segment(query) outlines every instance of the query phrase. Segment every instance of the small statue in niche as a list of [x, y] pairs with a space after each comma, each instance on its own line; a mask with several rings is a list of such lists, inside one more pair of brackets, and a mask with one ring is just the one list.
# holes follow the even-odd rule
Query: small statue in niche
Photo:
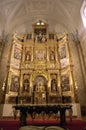
[[29, 80], [27, 79], [24, 80], [23, 92], [29, 92]]
[[56, 79], [52, 79], [51, 84], [51, 92], [56, 92], [57, 90], [57, 84]]
[[70, 91], [70, 85], [69, 76], [68, 75], [64, 75], [61, 77], [62, 83], [61, 88], [62, 86], [62, 91]]
[[47, 41], [45, 40], [47, 40], [45, 35], [43, 35], [42, 40], [43, 43]]
[[50, 61], [54, 61], [55, 60], [55, 56], [54, 51], [51, 51], [50, 56]]
[[27, 51], [25, 57], [25, 61], [30, 61], [31, 60], [31, 56], [30, 51]]
[[45, 87], [43, 83], [42, 82], [39, 82], [38, 84], [37, 82], [36, 91], [42, 92], [43, 91], [45, 91]]
[[46, 101], [46, 97], [45, 93], [42, 93], [42, 102], [45, 102]]
[[38, 42], [38, 36], [35, 37], [35, 42]]
[[45, 60], [45, 51], [43, 50], [37, 50], [36, 53], [36, 59], [39, 61]]
[[40, 32], [38, 36], [38, 42], [40, 42], [41, 44], [42, 40], [42, 32]]

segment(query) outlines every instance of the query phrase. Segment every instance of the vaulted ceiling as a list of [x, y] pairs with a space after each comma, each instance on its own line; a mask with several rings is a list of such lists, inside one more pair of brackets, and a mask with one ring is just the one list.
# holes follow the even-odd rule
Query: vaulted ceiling
[[81, 18], [80, 17], [80, 10], [83, 0], [0, 0], [0, 34], [3, 30], [6, 32], [12, 33], [16, 31], [23, 33], [24, 32], [31, 32], [32, 30], [32, 24], [38, 20], [42, 20], [46, 21], [49, 25], [49, 29], [50, 31], [59, 32], [66, 31], [71, 32], [77, 29], [79, 22]]

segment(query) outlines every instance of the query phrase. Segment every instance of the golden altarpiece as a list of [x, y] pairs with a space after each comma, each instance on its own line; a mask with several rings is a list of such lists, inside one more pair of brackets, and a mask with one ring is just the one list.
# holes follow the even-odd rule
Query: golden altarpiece
[[40, 20], [34, 24], [33, 25], [33, 33], [23, 34], [18, 35], [20, 34], [15, 33], [13, 37], [12, 45], [9, 58], [9, 68], [7, 78], [7, 86], [6, 90], [5, 103], [7, 103], [12, 104], [16, 102], [16, 97], [18, 97], [18, 103], [23, 104], [43, 104], [50, 103], [48, 104], [60, 103], [64, 102], [69, 103], [75, 102], [74, 86], [73, 69], [72, 61], [70, 52], [68, 36], [66, 33], [60, 34], [60, 35], [49, 32], [49, 25], [48, 25], [44, 22]]

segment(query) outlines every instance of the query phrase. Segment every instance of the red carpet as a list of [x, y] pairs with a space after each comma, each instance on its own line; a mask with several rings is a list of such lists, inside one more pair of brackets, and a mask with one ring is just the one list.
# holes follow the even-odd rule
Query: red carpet
[[[19, 130], [20, 126], [19, 121], [17, 120], [11, 120], [5, 121], [7, 120], [4, 120], [0, 121], [0, 128], [3, 128], [3, 130]], [[74, 119], [71, 123], [68, 119], [66, 125], [64, 127], [69, 129], [70, 130], [83, 130], [86, 126], [86, 122], [85, 121], [77, 120]], [[28, 121], [27, 120], [28, 125], [38, 125], [43, 126], [41, 125], [46, 126], [50, 126], [55, 125], [59, 126], [59, 121], [53, 120], [39, 120], [41, 121], [37, 120], [31, 121], [32, 120]]]

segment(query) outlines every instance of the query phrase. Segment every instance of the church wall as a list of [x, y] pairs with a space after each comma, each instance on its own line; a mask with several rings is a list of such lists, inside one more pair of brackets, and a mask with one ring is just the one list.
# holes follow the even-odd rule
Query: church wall
[[10, 50], [9, 52], [10, 48], [10, 43], [8, 42], [6, 43], [5, 44], [5, 45], [2, 56], [0, 70], [0, 76], [1, 74], [0, 79], [0, 87], [4, 86], [3, 85], [3, 81], [5, 80], [6, 76], [7, 69], [8, 61], [9, 54]]
[[71, 41], [69, 42], [70, 44], [71, 52], [73, 63], [74, 76], [75, 82], [75, 87], [77, 95], [78, 101], [78, 103], [79, 101], [81, 105], [85, 104], [86, 102], [86, 93], [85, 95], [86, 92], [85, 83], [84, 79], [85, 81], [85, 73], [84, 75], [83, 70], [82, 58], [81, 54], [80, 43], [78, 42], [73, 41], [71, 35], [70, 37]]
[[[4, 96], [5, 92], [5, 89], [6, 85], [5, 87], [6, 83], [5, 85], [6, 81], [7, 71], [8, 67], [6, 66], [8, 66], [9, 56], [11, 45], [12, 41], [11, 43], [11, 40], [9, 36], [8, 42], [6, 42], [4, 47], [3, 50], [1, 62], [0, 67], [0, 104], [2, 104], [4, 103], [4, 98], [5, 94]], [[0, 108], [1, 108], [0, 111], [0, 117], [2, 115], [3, 107], [3, 105], [1, 105]]]
[[81, 44], [80, 45], [82, 53], [82, 57], [83, 69], [84, 81], [85, 87], [84, 85], [85, 92], [86, 94], [86, 30], [83, 31], [83, 36], [82, 34], [80, 38], [82, 39], [80, 40]]

